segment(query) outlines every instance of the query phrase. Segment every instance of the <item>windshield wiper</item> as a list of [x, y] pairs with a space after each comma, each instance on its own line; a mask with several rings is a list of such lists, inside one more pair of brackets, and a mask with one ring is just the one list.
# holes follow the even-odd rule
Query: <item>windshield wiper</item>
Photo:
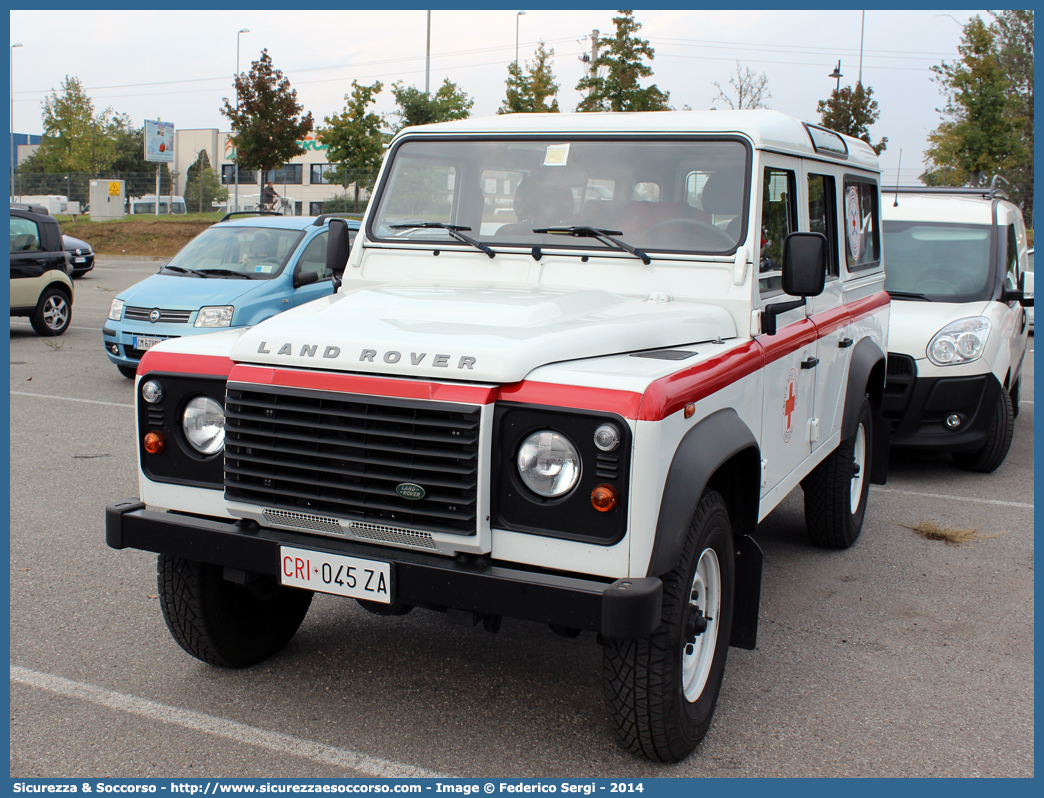
[[909, 292], [889, 290], [886, 289], [888, 294], [892, 297], [904, 299], [910, 299], [922, 301], [932, 301], [927, 295], [920, 293]]
[[645, 252], [611, 236], [622, 235], [622, 231], [597, 229], [589, 226], [571, 226], [567, 227], [553, 227], [533, 229], [534, 234], [568, 235], [578, 237], [592, 237], [617, 249], [628, 252], [639, 258], [646, 265], [651, 264], [651, 259]]
[[212, 274], [217, 274], [225, 276], [239, 277], [245, 279], [254, 279], [251, 275], [224, 268], [209, 268], [198, 270], [198, 273], [202, 273], [207, 275]]
[[462, 242], [475, 247], [485, 253], [490, 259], [494, 258], [496, 253], [486, 245], [463, 234], [461, 231], [469, 231], [473, 228], [466, 226], [459, 226], [436, 222], [419, 222], [417, 223], [407, 223], [390, 225], [390, 229], [441, 229], [445, 230], [454, 238]]
[[209, 276], [201, 271], [174, 266], [164, 265], [160, 270], [169, 270], [182, 273], [192, 274], [205, 279]]

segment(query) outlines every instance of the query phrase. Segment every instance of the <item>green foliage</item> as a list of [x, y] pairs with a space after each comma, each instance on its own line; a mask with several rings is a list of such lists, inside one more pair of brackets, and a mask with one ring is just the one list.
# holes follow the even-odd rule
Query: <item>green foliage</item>
[[397, 122], [388, 122], [394, 133], [406, 127], [469, 118], [474, 102], [468, 95], [447, 77], [439, 88], [434, 94], [428, 95], [413, 86], [406, 87], [402, 81], [398, 81], [392, 85], [391, 89], [398, 108], [388, 116], [399, 118]]
[[353, 79], [351, 95], [345, 95], [346, 107], [342, 113], [324, 119], [325, 126], [317, 130], [317, 137], [326, 145], [330, 162], [339, 165], [328, 173], [328, 180], [332, 183], [339, 183], [346, 186], [350, 183], [355, 184], [355, 202], [357, 206], [360, 185], [358, 180], [350, 179], [350, 172], [364, 171], [370, 174], [369, 181], [363, 186], [368, 190], [372, 189], [373, 180], [383, 156], [384, 136], [381, 131], [382, 120], [378, 114], [366, 111], [384, 87], [380, 80], [369, 86], [362, 85]]
[[[497, 110], [497, 114], [544, 112], [560, 112], [556, 96], [560, 85], [555, 82], [549, 59], [554, 57], [554, 50], [546, 50], [544, 42], [540, 40], [533, 63], [526, 61], [526, 74], [517, 62], [512, 62], [508, 68], [509, 76], [506, 82], [507, 87], [505, 99]], [[547, 98], [551, 98], [551, 104], [547, 103]]]
[[940, 84], [947, 105], [938, 111], [945, 117], [938, 128], [929, 135], [925, 173], [921, 179], [929, 184], [960, 185], [968, 181], [983, 182], [996, 173], [1023, 178], [1012, 193], [1025, 210], [1032, 211], [1032, 59], [1032, 12], [1001, 12], [996, 25], [987, 26], [978, 15], [967, 23], [958, 50], [961, 59], [933, 67], [936, 82]]
[[[736, 74], [730, 76], [729, 83], [736, 95], [736, 102], [725, 91], [717, 81], [712, 84], [718, 91], [718, 95], [711, 101], [715, 103], [721, 101], [727, 104], [729, 108], [734, 110], [768, 108], [766, 100], [771, 98], [771, 93], [767, 88], [767, 76], [763, 73], [757, 73], [736, 61]], [[711, 110], [718, 110], [713, 105]]]
[[18, 169], [39, 172], [81, 172], [94, 173], [107, 168], [115, 156], [115, 133], [127, 125], [128, 119], [114, 114], [111, 107], [96, 113], [93, 104], [78, 78], [66, 76], [60, 92], [53, 90], [43, 103], [43, 134], [41, 145], [32, 158]]
[[297, 102], [297, 94], [281, 71], [273, 67], [271, 58], [264, 48], [259, 59], [253, 62], [249, 73], [237, 75], [235, 81], [239, 99], [238, 106], [231, 105], [226, 97], [221, 111], [230, 121], [233, 133], [230, 139], [236, 147], [238, 164], [243, 169], [267, 171], [279, 168], [306, 150], [298, 143], [313, 130], [312, 113], [300, 116], [303, 106]]
[[817, 108], [823, 126], [836, 132], [855, 137], [869, 144], [878, 155], [886, 149], [888, 138], [883, 136], [877, 144], [873, 143], [869, 133], [869, 127], [876, 122], [880, 115], [877, 101], [873, 99], [873, 91], [871, 87], [864, 87], [858, 82], [854, 88], [848, 86], [832, 92], [829, 99], [819, 101]]
[[213, 201], [225, 201], [228, 197], [228, 189], [221, 185], [219, 178], [211, 166], [208, 155], [205, 149], [200, 151], [198, 158], [187, 170], [185, 193], [186, 208], [190, 212], [194, 210], [203, 213], [211, 211]]
[[[672, 110], [669, 104], [669, 92], [663, 92], [654, 84], [646, 88], [639, 86], [639, 79], [652, 76], [652, 68], [643, 61], [653, 61], [654, 51], [648, 41], [635, 37], [642, 25], [634, 20], [632, 11], [624, 10], [612, 20], [616, 26], [615, 36], [601, 39], [599, 54], [592, 64], [593, 74], [588, 74], [577, 83], [576, 90], [586, 95], [577, 106], [577, 111], [598, 111], [603, 112]], [[598, 75], [604, 69], [604, 76]]]

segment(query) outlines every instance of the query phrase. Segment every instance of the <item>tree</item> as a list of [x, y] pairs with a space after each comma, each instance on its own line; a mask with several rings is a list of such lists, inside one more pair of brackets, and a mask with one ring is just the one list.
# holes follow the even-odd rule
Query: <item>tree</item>
[[200, 151], [196, 161], [187, 169], [185, 195], [186, 208], [191, 209], [195, 206], [200, 213], [211, 210], [214, 201], [225, 201], [228, 197], [228, 189], [220, 184], [220, 180], [211, 166], [206, 149]]
[[[771, 93], [767, 88], [767, 76], [763, 73], [756, 73], [748, 67], [743, 67], [737, 60], [735, 74], [730, 76], [729, 83], [732, 87], [736, 96], [735, 103], [717, 81], [712, 84], [718, 91], [718, 95], [712, 99], [712, 104], [721, 101], [727, 103], [730, 109], [739, 110], [765, 108], [769, 107], [765, 101], [771, 98]], [[718, 110], [713, 105], [711, 110]]]
[[[497, 110], [497, 114], [544, 112], [560, 112], [556, 96], [560, 84], [555, 83], [551, 66], [548, 62], [554, 55], [554, 50], [547, 51], [542, 39], [535, 53], [535, 59], [532, 64], [526, 60], [526, 75], [516, 60], [508, 66], [509, 76], [506, 82], [507, 88], [505, 99]], [[551, 100], [550, 106], [546, 101], [550, 96]]]
[[1028, 217], [1032, 218], [1034, 186], [1034, 16], [1031, 10], [1008, 10], [990, 13], [995, 17], [993, 29], [997, 45], [999, 66], [1009, 81], [1008, 100], [1009, 114], [1021, 144], [1019, 156], [1007, 169], [1006, 176], [1011, 182], [1010, 194], [1015, 201], [1020, 204]]
[[394, 133], [406, 127], [469, 118], [474, 101], [446, 76], [443, 83], [434, 94], [426, 94], [413, 86], [408, 87], [400, 80], [392, 85], [391, 90], [398, 108], [387, 116], [398, 117], [399, 122], [388, 122]]
[[817, 108], [823, 126], [836, 132], [855, 137], [869, 144], [878, 155], [886, 149], [888, 138], [883, 136], [877, 144], [873, 143], [869, 134], [869, 127], [876, 122], [880, 115], [877, 101], [873, 99], [873, 91], [871, 87], [864, 87], [858, 82], [854, 88], [847, 86], [839, 90], [835, 89], [828, 100], [819, 100]]
[[[331, 171], [330, 180], [348, 185], [348, 171], [368, 171], [375, 174], [382, 160], [384, 139], [381, 130], [382, 120], [378, 114], [366, 111], [384, 87], [380, 80], [369, 86], [362, 85], [353, 79], [351, 95], [345, 95], [346, 107], [342, 113], [323, 119], [326, 126], [317, 130], [317, 136], [326, 146], [330, 162], [338, 164], [338, 168]], [[355, 202], [357, 208], [359, 197], [359, 183], [355, 179]], [[371, 188], [373, 177], [365, 187]]]
[[253, 62], [249, 73], [237, 75], [235, 81], [239, 99], [238, 107], [234, 106], [225, 98], [221, 113], [230, 120], [233, 134], [229, 139], [236, 148], [236, 160], [239, 168], [266, 171], [277, 169], [305, 151], [299, 143], [313, 130], [312, 113], [300, 116], [303, 107], [297, 101], [297, 94], [281, 71], [273, 67], [271, 58], [264, 48], [259, 59]]
[[957, 185], [1002, 171], [1023, 161], [1027, 154], [1012, 119], [1009, 95], [1011, 84], [1002, 67], [994, 32], [977, 15], [965, 25], [961, 43], [958, 48], [961, 59], [931, 67], [946, 99], [946, 106], [938, 111], [945, 117], [937, 129], [929, 134], [929, 146], [926, 151], [926, 173], [921, 177], [927, 182]]
[[115, 156], [114, 136], [124, 119], [116, 116], [111, 107], [96, 113], [92, 102], [78, 78], [66, 76], [60, 92], [54, 91], [43, 101], [43, 134], [41, 144], [27, 171], [96, 173], [107, 168]]
[[624, 10], [612, 20], [616, 26], [615, 36], [601, 40], [600, 52], [591, 65], [592, 73], [584, 77], [577, 83], [576, 90], [586, 95], [577, 106], [577, 111], [646, 111], [669, 110], [669, 92], [663, 92], [654, 84], [646, 88], [639, 86], [639, 79], [652, 76], [652, 69], [644, 60], [653, 61], [654, 51], [648, 41], [635, 36], [642, 26], [634, 20], [632, 11]]

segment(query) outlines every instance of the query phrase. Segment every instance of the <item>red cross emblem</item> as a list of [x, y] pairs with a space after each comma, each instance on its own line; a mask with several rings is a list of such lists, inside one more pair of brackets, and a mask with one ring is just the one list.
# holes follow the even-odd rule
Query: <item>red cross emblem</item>
[[796, 408], [796, 372], [792, 369], [788, 375], [786, 386], [784, 393], [783, 412], [783, 436], [785, 442], [789, 442], [793, 431], [793, 414]]

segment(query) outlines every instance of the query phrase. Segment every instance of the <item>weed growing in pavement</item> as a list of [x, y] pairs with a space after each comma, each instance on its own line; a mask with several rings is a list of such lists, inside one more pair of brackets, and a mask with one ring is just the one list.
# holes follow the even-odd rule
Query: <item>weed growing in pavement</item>
[[978, 535], [978, 528], [962, 529], [956, 529], [945, 527], [923, 518], [914, 526], [905, 524], [895, 524], [914, 531], [929, 540], [943, 541], [950, 545], [957, 546], [999, 536], [1000, 533], [988, 535]]
[[63, 348], [64, 342], [58, 340], [53, 338], [45, 338], [44, 341], [45, 344], [54, 351], [58, 351]]

